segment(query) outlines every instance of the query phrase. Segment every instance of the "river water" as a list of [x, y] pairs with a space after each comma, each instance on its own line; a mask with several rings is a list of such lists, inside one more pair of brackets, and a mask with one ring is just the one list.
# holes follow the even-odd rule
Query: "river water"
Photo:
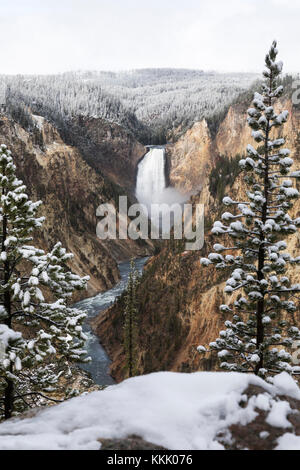
[[[88, 316], [84, 325], [84, 331], [88, 337], [86, 347], [88, 355], [93, 359], [89, 364], [84, 364], [79, 367], [88, 372], [95, 383], [101, 385], [110, 385], [115, 383], [109, 373], [110, 360], [100, 343], [98, 337], [93, 332], [89, 320], [97, 316], [102, 311], [106, 309], [113, 304], [115, 300], [126, 288], [130, 271], [130, 262], [124, 262], [119, 264], [119, 268], [121, 277], [121, 281], [111, 289], [94, 297], [85, 299], [75, 304], [74, 307], [87, 311]], [[144, 265], [148, 258], [141, 258], [135, 260], [136, 269], [141, 273], [142, 273]]]

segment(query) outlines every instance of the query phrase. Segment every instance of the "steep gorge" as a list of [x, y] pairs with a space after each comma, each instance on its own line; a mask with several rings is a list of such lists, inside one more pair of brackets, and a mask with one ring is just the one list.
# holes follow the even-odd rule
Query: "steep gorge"
[[[160, 370], [193, 371], [200, 369], [209, 369], [215, 365], [209, 357], [201, 361], [196, 349], [199, 344], [206, 344], [215, 339], [223, 326], [225, 318], [219, 311], [218, 306], [224, 302], [224, 276], [211, 267], [205, 270], [200, 266], [199, 259], [210, 252], [212, 244], [216, 242], [209, 233], [210, 220], [217, 220], [222, 209], [220, 202], [209, 190], [209, 176], [219, 154], [234, 157], [238, 154], [243, 155], [247, 144], [253, 141], [246, 122], [246, 106], [238, 104], [229, 108], [227, 115], [220, 125], [216, 136], [212, 137], [205, 121], [196, 124], [173, 145], [168, 146], [168, 154], [171, 183], [179, 190], [190, 190], [197, 193], [192, 199], [205, 205], [207, 230], [205, 245], [201, 252], [185, 252], [181, 242], [175, 241], [165, 242], [162, 251], [148, 263], [138, 293], [140, 335], [139, 346], [139, 373], [147, 373]], [[124, 300], [122, 296], [116, 304], [97, 318], [94, 323], [94, 328], [112, 359], [111, 373], [118, 380], [124, 379], [124, 353], [122, 345], [122, 333]], [[300, 167], [299, 143], [300, 125], [300, 110], [292, 105], [291, 100], [285, 99], [278, 105], [290, 110], [290, 118], [284, 132], [288, 145], [292, 150], [296, 168]], [[226, 193], [238, 198], [243, 195], [245, 187], [240, 175], [232, 185], [225, 187]], [[289, 248], [292, 253], [299, 252], [300, 238], [299, 233], [289, 238]], [[300, 216], [300, 201], [295, 206], [293, 215]], [[294, 270], [291, 274], [294, 280], [299, 282], [300, 273]]]
[[[41, 116], [32, 116], [37, 123], [34, 133], [28, 130], [2, 113], [0, 117], [0, 143], [6, 144], [11, 150], [15, 160], [18, 175], [27, 186], [30, 196], [34, 200], [44, 200], [39, 214], [47, 216], [44, 227], [36, 236], [35, 242], [47, 251], [58, 241], [74, 254], [71, 266], [76, 273], [90, 275], [90, 280], [87, 292], [81, 294], [81, 296], [89, 296], [112, 287], [119, 280], [118, 262], [133, 256], [142, 256], [152, 252], [151, 244], [122, 240], [102, 241], [96, 237], [96, 209], [102, 203], [110, 202], [116, 205], [118, 192], [113, 181], [120, 176], [123, 194], [129, 193], [134, 184], [134, 178], [131, 170], [131, 179], [121, 179], [125, 172], [122, 168], [130, 165], [134, 168], [138, 159], [143, 155], [145, 149], [132, 138], [128, 142], [128, 133], [119, 126], [96, 119], [81, 124], [90, 128], [89, 132], [96, 134], [106, 149], [105, 157], [100, 159], [101, 152], [95, 155], [98, 164], [91, 166], [79, 148], [65, 142], [56, 128]], [[114, 165], [112, 169], [108, 170], [111, 161], [114, 161], [114, 157], [118, 159], [120, 166]], [[111, 139], [114, 131], [117, 135], [117, 139]], [[108, 165], [103, 164], [105, 158]], [[109, 147], [111, 141], [111, 151]]]

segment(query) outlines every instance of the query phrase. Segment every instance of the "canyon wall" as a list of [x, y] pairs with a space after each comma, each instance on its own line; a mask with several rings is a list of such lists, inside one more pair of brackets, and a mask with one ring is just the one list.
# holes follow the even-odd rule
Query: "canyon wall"
[[106, 121], [100, 118], [86, 117], [77, 117], [67, 124], [67, 136], [71, 143], [79, 149], [83, 157], [97, 172], [110, 180], [118, 187], [126, 190], [127, 193], [134, 197], [136, 170], [137, 164], [146, 152], [146, 148], [138, 142], [130, 131], [113, 122]]
[[[210, 234], [209, 228], [211, 221], [217, 220], [223, 210], [222, 205], [209, 191], [209, 175], [219, 154], [231, 157], [245, 154], [246, 145], [253, 142], [246, 120], [246, 107], [239, 104], [230, 108], [225, 118], [221, 123], [216, 136], [212, 138], [205, 122], [197, 123], [173, 146], [168, 146], [168, 151], [171, 183], [178, 189], [184, 191], [189, 190], [199, 193], [193, 197], [194, 201], [205, 204], [206, 220], [206, 236], [204, 248], [199, 252], [185, 252], [181, 242], [177, 241], [165, 242], [160, 254], [150, 260], [145, 271], [138, 294], [140, 339], [139, 340], [139, 373], [147, 373], [160, 370], [191, 371], [215, 368], [215, 361], [212, 357], [201, 358], [195, 349], [200, 344], [207, 344], [218, 336], [220, 330], [224, 328], [225, 317], [218, 308], [225, 300], [223, 290], [226, 276], [212, 267], [206, 268], [200, 266], [200, 257], [207, 256], [212, 250], [212, 246], [218, 239]], [[118, 380], [122, 380], [126, 375], [124, 350], [122, 345], [124, 298], [120, 298], [116, 304], [94, 320], [94, 328], [112, 360], [111, 373]], [[279, 106], [290, 110], [290, 118], [283, 131], [287, 144], [292, 149], [295, 169], [300, 168], [299, 142], [300, 128], [300, 110], [292, 106], [291, 100], [283, 100]], [[242, 177], [238, 176], [232, 185], [226, 187], [225, 192], [235, 198], [244, 199], [245, 187]], [[298, 233], [288, 238], [289, 251], [293, 254], [300, 251], [300, 234]], [[295, 282], [300, 282], [299, 269], [290, 269], [289, 273]], [[292, 216], [300, 216], [300, 201], [296, 202]], [[300, 322], [300, 311], [296, 315], [296, 320]]]
[[[116, 205], [117, 198], [114, 183], [106, 175], [108, 171], [100, 172], [101, 166], [99, 162], [99, 171], [88, 163], [77, 147], [66, 144], [56, 128], [40, 116], [33, 116], [38, 126], [33, 132], [25, 129], [16, 122], [1, 114], [0, 119], [0, 144], [4, 143], [11, 149], [17, 169], [17, 173], [27, 186], [30, 196], [34, 200], [42, 199], [43, 203], [39, 214], [47, 217], [43, 229], [35, 234], [35, 242], [48, 251], [58, 240], [75, 255], [70, 267], [77, 273], [90, 276], [88, 291], [80, 295], [89, 296], [112, 287], [120, 279], [117, 262], [135, 256], [141, 256], [151, 253], [152, 245], [124, 240], [100, 241], [96, 235], [96, 210], [99, 204], [109, 202]], [[129, 144], [124, 130], [124, 152], [123, 161], [130, 161], [133, 169], [137, 160], [143, 153], [143, 147], [137, 142]], [[94, 133], [102, 133], [106, 135], [106, 160], [110, 160], [108, 127], [113, 128], [113, 124], [107, 125], [101, 120], [93, 120]], [[120, 167], [115, 166], [115, 179], [123, 174]], [[121, 131], [118, 138], [120, 154], [122, 151], [122, 136]], [[129, 147], [137, 149], [135, 155], [131, 154]], [[112, 148], [111, 158], [118, 158]], [[123, 194], [126, 194], [126, 189], [122, 188]], [[132, 182], [131, 190], [134, 186]]]
[[209, 129], [206, 120], [195, 123], [176, 143], [167, 145], [167, 156], [168, 160], [170, 184], [183, 193], [194, 191], [201, 190], [214, 163], [215, 156], [215, 150]]

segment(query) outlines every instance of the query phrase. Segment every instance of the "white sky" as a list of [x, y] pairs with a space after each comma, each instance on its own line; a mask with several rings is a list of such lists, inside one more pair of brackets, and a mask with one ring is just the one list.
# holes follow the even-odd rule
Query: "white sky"
[[284, 72], [300, 72], [299, 40], [300, 0], [0, 0], [0, 30], [1, 34], [0, 51], [1, 64], [0, 73], [53, 73], [74, 70], [117, 70], [150, 67], [178, 67], [225, 71], [261, 71], [265, 53], [274, 37], [279, 41], [280, 58], [285, 62]]

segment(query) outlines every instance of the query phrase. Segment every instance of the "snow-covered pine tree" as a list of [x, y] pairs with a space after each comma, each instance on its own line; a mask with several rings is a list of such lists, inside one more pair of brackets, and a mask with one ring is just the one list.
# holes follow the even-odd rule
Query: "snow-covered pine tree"
[[[282, 69], [282, 62], [276, 62], [278, 44], [274, 41], [265, 60], [266, 70], [262, 73], [265, 79], [261, 93], [255, 93], [253, 105], [248, 111], [248, 120], [254, 140], [259, 144], [256, 149], [250, 144], [247, 148], [247, 158], [241, 160], [240, 165], [245, 174], [245, 181], [248, 186], [246, 201], [238, 202], [228, 197], [224, 197], [223, 204], [236, 207], [234, 213], [225, 212], [222, 216], [222, 221], [215, 222], [212, 232], [216, 235], [225, 235], [233, 240], [233, 245], [227, 248], [220, 244], [214, 246], [215, 252], [200, 261], [205, 266], [212, 264], [218, 269], [231, 269], [231, 275], [226, 284], [225, 293], [231, 296], [240, 291], [235, 302], [220, 306], [220, 311], [233, 316], [232, 321], [225, 321], [226, 330], [220, 332], [220, 337], [210, 345], [210, 351], [218, 351], [222, 369], [243, 372], [252, 372], [263, 377], [285, 371], [292, 373], [298, 373], [300, 369], [292, 366], [289, 350], [295, 340], [300, 338], [299, 330], [294, 323], [294, 313], [297, 309], [295, 302], [295, 296], [300, 293], [300, 285], [293, 285], [286, 273], [289, 265], [300, 265], [300, 256], [295, 258], [286, 252], [287, 245], [284, 239], [289, 235], [295, 233], [300, 225], [300, 218], [293, 220], [288, 212], [293, 206], [293, 201], [299, 197], [298, 191], [293, 185], [291, 178], [300, 179], [300, 171], [291, 172], [293, 161], [290, 157], [290, 150], [284, 148], [285, 140], [275, 132], [288, 120], [288, 111], [276, 112], [274, 106], [276, 99], [282, 95], [284, 88], [277, 83]], [[206, 348], [199, 346], [199, 352], [205, 352]]]
[[124, 345], [126, 357], [126, 365], [129, 377], [133, 377], [136, 373], [138, 343], [137, 306], [137, 289], [139, 282], [139, 275], [135, 267], [135, 262], [131, 260], [130, 272], [125, 297], [125, 308], [124, 315], [125, 319], [124, 324]]
[[1, 245], [0, 262], [0, 409], [2, 416], [6, 419], [11, 417], [14, 411], [22, 411], [27, 407], [36, 403], [36, 397], [45, 397], [44, 392], [55, 391], [55, 386], [61, 373], [52, 364], [61, 361], [86, 361], [84, 343], [86, 339], [81, 326], [86, 314], [67, 305], [74, 290], [85, 288], [88, 277], [81, 278], [68, 270], [66, 264], [72, 256], [58, 242], [49, 254], [32, 246], [32, 232], [42, 226], [43, 218], [35, 217], [41, 202], [30, 202], [26, 193], [26, 188], [16, 176], [16, 169], [10, 152], [4, 144], [0, 148], [0, 188], [1, 192], [0, 215], [0, 241]]

